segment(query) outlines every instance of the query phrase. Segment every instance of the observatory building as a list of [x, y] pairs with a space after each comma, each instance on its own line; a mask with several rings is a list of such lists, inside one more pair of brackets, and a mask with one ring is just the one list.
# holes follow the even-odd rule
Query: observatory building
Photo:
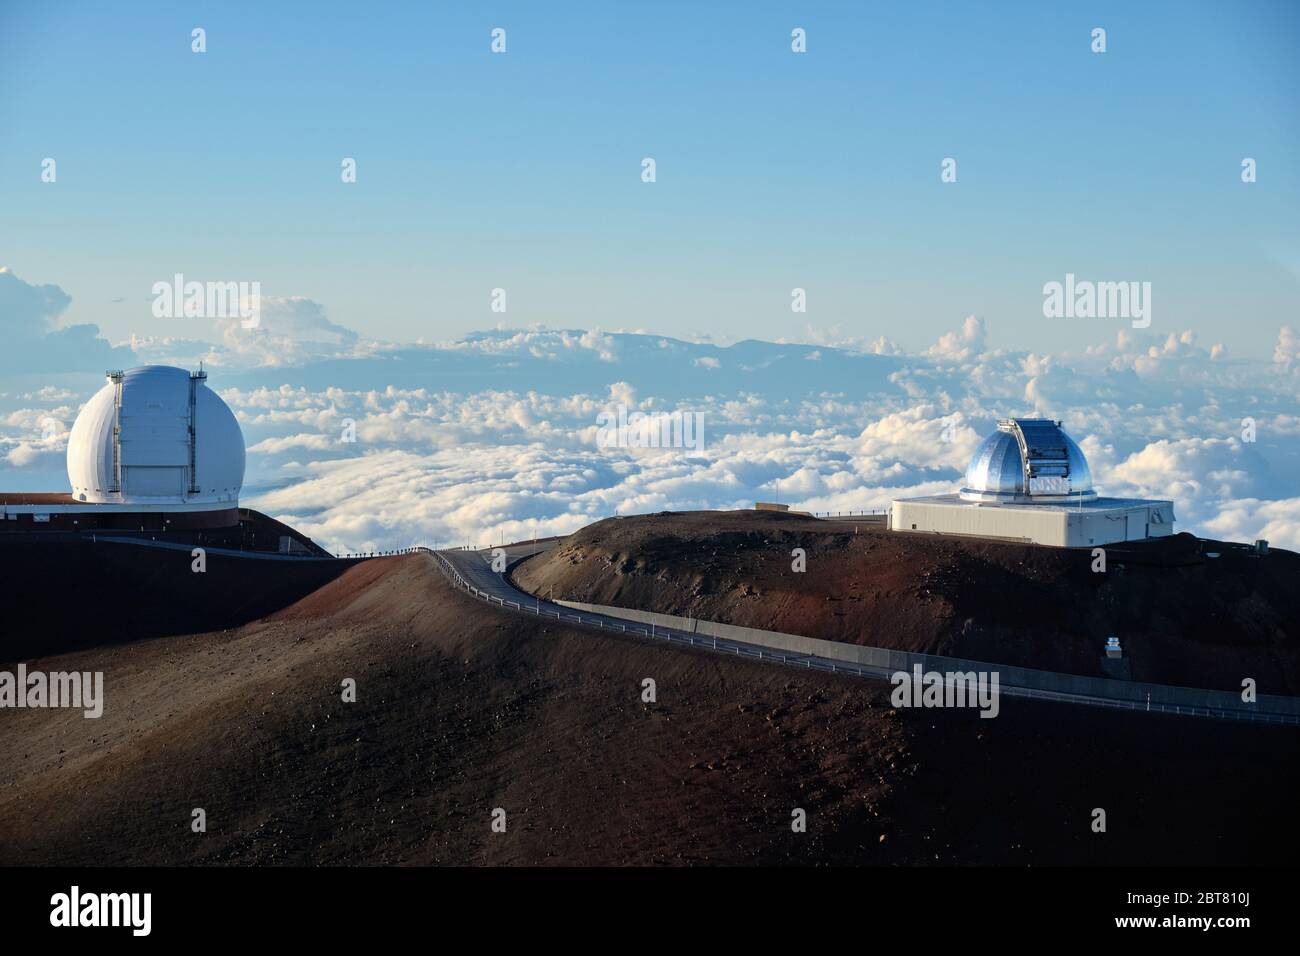
[[223, 400], [206, 386], [206, 373], [165, 366], [146, 366], [124, 371], [109, 371], [107, 383], [83, 406], [69, 434], [66, 460], [71, 493], [0, 494], [1, 531], [76, 531], [109, 530], [162, 532], [230, 528], [240, 525], [239, 496], [245, 473], [245, 447], [238, 421]]
[[10, 593], [23, 598], [5, 603], [4, 648], [15, 661], [84, 646], [101, 646], [162, 635], [199, 633], [237, 627], [296, 601], [333, 579], [353, 562], [338, 559], [290, 526], [238, 503], [245, 475], [245, 446], [240, 426], [228, 405], [207, 386], [205, 372], [156, 365], [106, 373], [108, 381], [84, 403], [67, 437], [68, 491], [0, 493], [0, 572]]
[[1061, 547], [1085, 547], [1173, 535], [1173, 501], [1098, 497], [1093, 487], [1088, 464], [1079, 446], [1062, 430], [1060, 422], [1043, 419], [1008, 419], [998, 421], [997, 429], [979, 445], [966, 471], [965, 486], [957, 493], [892, 501], [889, 525], [892, 530], [984, 537]]

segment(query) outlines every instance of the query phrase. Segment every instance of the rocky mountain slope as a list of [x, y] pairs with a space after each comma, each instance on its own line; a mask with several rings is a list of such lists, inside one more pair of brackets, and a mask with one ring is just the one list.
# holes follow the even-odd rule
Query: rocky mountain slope
[[[28, 662], [31, 668], [104, 671], [106, 700], [103, 718], [88, 721], [77, 711], [0, 709], [0, 865], [23, 864], [889, 864], [1284, 863], [1300, 852], [1300, 831], [1293, 810], [1300, 731], [1004, 699], [997, 719], [980, 719], [973, 711], [893, 710], [885, 684], [738, 659], [536, 619], [485, 605], [450, 588], [427, 555], [365, 561], [287, 609], [233, 630], [149, 639]], [[1095, 807], [1108, 811], [1107, 834], [1089, 829]], [[807, 833], [790, 830], [794, 808], [807, 811]], [[492, 810], [507, 811], [507, 832], [491, 832]], [[207, 833], [191, 832], [193, 809], [206, 811]], [[657, 701], [642, 702], [643, 679], [655, 679]], [[356, 703], [342, 702], [341, 684], [356, 680]]]
[[[1101, 674], [1102, 649], [1109, 635], [1120, 637], [1135, 680], [1239, 690], [1243, 677], [1255, 678], [1259, 692], [1300, 695], [1300, 555], [1276, 549], [1260, 558], [1244, 545], [1200, 541], [1189, 535], [1106, 548], [1106, 572], [1093, 572], [1091, 552], [964, 538], [894, 533], [870, 524], [826, 521], [780, 513], [737, 511], [670, 513], [607, 519], [573, 534], [554, 550], [524, 563], [513, 574], [518, 585], [529, 591], [577, 601], [631, 607], [828, 639], [1091, 675]], [[795, 548], [806, 552], [806, 571], [792, 571]]]

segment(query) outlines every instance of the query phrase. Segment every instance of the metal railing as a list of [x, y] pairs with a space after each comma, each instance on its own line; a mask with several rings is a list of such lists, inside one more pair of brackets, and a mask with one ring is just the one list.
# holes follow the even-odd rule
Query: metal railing
[[874, 509], [853, 511], [821, 512], [811, 512], [813, 517], [820, 518], [853, 517], [861, 517], [884, 516], [889, 513], [889, 509], [886, 508], [882, 509]]
[[[667, 627], [609, 620], [600, 615], [567, 614], [544, 607], [538, 599], [531, 608], [526, 602], [506, 600], [470, 583], [443, 554], [420, 549], [437, 557], [440, 568], [453, 585], [490, 604], [547, 617], [625, 634], [643, 636], [784, 665], [836, 674], [844, 674], [869, 679], [889, 679], [895, 671], [889, 668], [865, 666], [809, 655], [787, 653], [710, 635], [704, 636], [683, 632]], [[1110, 698], [1000, 683], [999, 692], [1008, 696], [1123, 710], [1241, 720], [1257, 723], [1300, 726], [1300, 715], [1222, 709], [1208, 706]]]
[[[413, 553], [419, 553], [436, 554], [437, 552], [430, 548], [423, 546], [412, 546], [408, 548], [367, 552], [354, 552], [342, 553], [333, 555], [334, 558], [351, 560], [356, 559], [364, 559], [380, 557], [397, 556]], [[447, 550], [458, 550], [454, 548]]]

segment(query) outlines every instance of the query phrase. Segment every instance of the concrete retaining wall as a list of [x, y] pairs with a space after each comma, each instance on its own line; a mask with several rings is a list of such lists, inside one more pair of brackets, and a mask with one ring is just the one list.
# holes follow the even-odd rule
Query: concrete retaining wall
[[1264, 712], [1300, 716], [1300, 698], [1261, 694], [1253, 705], [1242, 701], [1238, 692], [1188, 688], [1077, 675], [831, 641], [784, 633], [743, 627], [685, 617], [580, 602], [558, 601], [554, 603], [578, 610], [773, 649], [894, 671], [910, 671], [918, 663], [924, 671], [959, 672], [973, 671], [998, 672], [999, 682], [1005, 685], [1095, 697], [1174, 706], [1201, 707], [1245, 713]]

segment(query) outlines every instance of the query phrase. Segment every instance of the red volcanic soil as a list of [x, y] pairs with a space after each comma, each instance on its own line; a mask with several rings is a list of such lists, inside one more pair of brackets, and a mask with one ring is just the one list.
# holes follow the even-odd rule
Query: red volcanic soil
[[[886, 684], [750, 661], [537, 619], [486, 605], [449, 588], [427, 554], [364, 562], [289, 608], [231, 631], [158, 638], [30, 662], [32, 669], [104, 671], [107, 703], [99, 721], [66, 711], [0, 709], [0, 864], [887, 864], [1290, 863], [1300, 849], [1300, 830], [1293, 809], [1300, 730], [1003, 699], [997, 719], [981, 719], [971, 710], [892, 710]], [[507, 810], [508, 832], [493, 835], [489, 821], [496, 806]], [[190, 832], [191, 810], [206, 810], [207, 833]], [[807, 810], [807, 833], [791, 832], [791, 810]], [[641, 681], [657, 681], [657, 703], [641, 702]], [[340, 702], [343, 679], [357, 681], [357, 702]], [[1107, 810], [1107, 833], [1089, 829], [1096, 807]]]
[[[1107, 573], [1093, 573], [1090, 551], [891, 532], [882, 527], [819, 520], [790, 514], [738, 511], [657, 514], [604, 520], [575, 533], [550, 552], [525, 562], [513, 574], [522, 589], [575, 601], [631, 607], [839, 641], [1098, 676], [1106, 636], [1119, 635], [1136, 681], [1240, 690], [1242, 677], [1254, 677], [1260, 693], [1300, 695], [1300, 554], [1275, 550], [1259, 558], [1244, 546], [1198, 540], [1189, 535], [1107, 548]], [[792, 549], [806, 550], [806, 572], [792, 572]]]

